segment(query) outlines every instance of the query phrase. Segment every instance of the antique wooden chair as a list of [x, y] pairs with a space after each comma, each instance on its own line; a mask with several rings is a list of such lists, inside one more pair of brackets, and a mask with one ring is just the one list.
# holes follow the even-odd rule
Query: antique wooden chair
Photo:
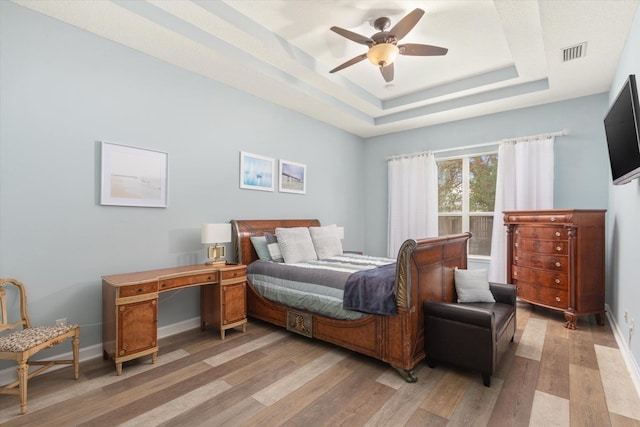
[[[14, 279], [0, 279], [0, 359], [13, 360], [18, 363], [17, 372], [18, 379], [11, 383], [0, 388], [0, 394], [20, 395], [20, 414], [25, 414], [27, 410], [27, 380], [56, 364], [74, 364], [74, 376], [77, 381], [79, 374], [79, 339], [80, 329], [78, 325], [65, 325], [32, 327], [27, 310], [27, 302], [25, 289], [22, 283]], [[45, 360], [31, 361], [31, 357], [40, 351], [49, 348], [66, 340], [72, 337], [73, 360], [57, 360], [53, 361]], [[10, 323], [9, 319], [13, 317], [14, 309], [10, 314], [7, 310], [7, 300], [9, 285], [13, 285], [18, 291], [20, 307], [20, 320]], [[29, 365], [43, 365], [29, 374]], [[4, 331], [15, 331], [3, 334]]]

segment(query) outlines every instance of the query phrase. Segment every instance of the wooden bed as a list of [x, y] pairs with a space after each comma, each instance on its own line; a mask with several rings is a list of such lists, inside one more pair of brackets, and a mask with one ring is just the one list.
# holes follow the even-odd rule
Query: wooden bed
[[[417, 381], [412, 369], [425, 357], [423, 327], [422, 301], [427, 300], [454, 302], [455, 294], [453, 268], [467, 268], [467, 242], [471, 233], [418, 240], [408, 240], [403, 243], [397, 256], [396, 283], [395, 290], [397, 315], [371, 315], [355, 320], [339, 320], [285, 306], [265, 299], [248, 282], [247, 297], [247, 311], [249, 316], [286, 328], [291, 331], [334, 344], [375, 358], [388, 363], [398, 371], [407, 382]], [[239, 263], [248, 265], [259, 258], [250, 240], [250, 236], [261, 236], [266, 232], [275, 233], [276, 227], [301, 227], [320, 226], [320, 221], [312, 219], [285, 220], [232, 220], [234, 246]]]

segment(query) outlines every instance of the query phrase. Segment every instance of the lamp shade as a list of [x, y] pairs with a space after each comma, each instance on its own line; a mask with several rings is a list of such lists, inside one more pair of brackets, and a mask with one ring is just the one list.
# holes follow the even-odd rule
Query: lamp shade
[[219, 224], [203, 224], [201, 232], [201, 242], [204, 244], [209, 244], [229, 242], [231, 241], [231, 223], [221, 223]]
[[371, 47], [367, 53], [367, 58], [376, 66], [383, 67], [389, 65], [394, 62], [397, 57], [399, 52], [399, 48], [395, 45], [390, 43], [381, 43]]

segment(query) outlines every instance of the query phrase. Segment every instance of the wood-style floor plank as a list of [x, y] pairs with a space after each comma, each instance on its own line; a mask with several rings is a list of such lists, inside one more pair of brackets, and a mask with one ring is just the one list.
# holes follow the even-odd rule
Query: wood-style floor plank
[[491, 388], [483, 387], [480, 374], [441, 364], [432, 369], [421, 363], [415, 368], [418, 383], [408, 384], [385, 363], [320, 342], [296, 335], [260, 321], [250, 320], [246, 333], [230, 329], [225, 340], [221, 340], [217, 331], [196, 329], [161, 340], [159, 356], [155, 365], [146, 357], [126, 363], [121, 376], [116, 376], [113, 362], [94, 359], [81, 363], [80, 378], [74, 382], [70, 367], [49, 372], [29, 380], [28, 414], [20, 416], [17, 396], [0, 395], [0, 423], [7, 426], [98, 426], [135, 425], [175, 427], [260, 425], [287, 426], [502, 426], [517, 427], [555, 425], [577, 427], [589, 426], [640, 427], [640, 401], [610, 327], [597, 325], [593, 316], [581, 316], [576, 331], [565, 329], [563, 314], [518, 302], [516, 336], [493, 376]]

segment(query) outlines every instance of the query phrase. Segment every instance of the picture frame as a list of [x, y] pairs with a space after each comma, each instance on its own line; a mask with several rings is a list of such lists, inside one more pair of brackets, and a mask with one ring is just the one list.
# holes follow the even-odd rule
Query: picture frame
[[307, 183], [306, 174], [306, 164], [299, 163], [281, 159], [279, 162], [279, 191], [285, 193], [306, 194], [306, 181]]
[[168, 153], [154, 150], [101, 141], [101, 205], [129, 206], [138, 207], [168, 207]]
[[274, 183], [275, 179], [275, 162], [273, 158], [263, 156], [246, 152], [240, 152], [240, 171], [239, 175], [240, 183], [240, 188], [247, 189], [273, 192], [275, 187]]

